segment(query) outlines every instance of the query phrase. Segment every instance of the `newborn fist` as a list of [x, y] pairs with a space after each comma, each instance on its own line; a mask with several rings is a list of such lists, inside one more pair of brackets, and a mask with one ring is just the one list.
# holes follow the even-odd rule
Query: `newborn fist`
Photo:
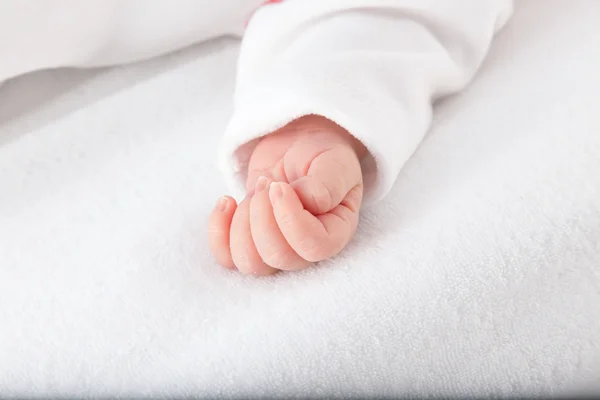
[[295, 121], [262, 139], [254, 150], [250, 160], [247, 181], [247, 196], [239, 205], [230, 197], [222, 197], [210, 217], [208, 231], [209, 245], [218, 262], [225, 267], [238, 269], [245, 274], [266, 275], [282, 270], [297, 270], [335, 255], [345, 247], [355, 233], [363, 191], [363, 185], [360, 159], [365, 152], [364, 147], [345, 130], [326, 118], [310, 114]]

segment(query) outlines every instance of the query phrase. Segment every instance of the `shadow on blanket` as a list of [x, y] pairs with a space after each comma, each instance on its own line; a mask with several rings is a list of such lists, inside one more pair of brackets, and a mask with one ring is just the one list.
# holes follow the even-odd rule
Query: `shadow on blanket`
[[114, 68], [76, 69], [67, 68], [41, 71], [21, 76], [5, 82], [0, 89], [0, 146], [76, 111], [84, 108], [102, 99], [133, 87], [163, 73], [167, 70], [176, 69], [208, 54], [219, 51], [235, 39], [229, 38], [222, 38], [192, 46], [166, 56], [172, 59], [165, 63], [164, 57]]

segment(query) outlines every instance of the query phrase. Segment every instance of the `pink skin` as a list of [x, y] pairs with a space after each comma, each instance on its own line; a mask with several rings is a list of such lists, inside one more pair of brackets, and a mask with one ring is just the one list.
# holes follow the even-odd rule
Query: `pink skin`
[[295, 121], [262, 139], [252, 154], [247, 180], [247, 196], [238, 206], [232, 197], [221, 197], [210, 217], [208, 227], [208, 239], [210, 247], [218, 263], [228, 268], [237, 269], [243, 273], [260, 276], [269, 275], [281, 271], [293, 271], [305, 268], [316, 262], [335, 256], [349, 243], [356, 230], [363, 191], [363, 185], [360, 159], [366, 152], [363, 146], [345, 130], [328, 119], [315, 115], [309, 115]]

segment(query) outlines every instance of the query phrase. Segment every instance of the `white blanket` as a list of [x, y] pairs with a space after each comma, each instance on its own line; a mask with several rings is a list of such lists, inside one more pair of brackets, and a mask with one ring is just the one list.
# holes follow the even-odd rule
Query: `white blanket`
[[499, 38], [481, 74], [468, 91], [439, 105], [434, 129], [404, 171], [390, 196], [376, 209], [365, 212], [357, 238], [341, 256], [306, 272], [255, 280], [215, 267], [205, 243], [204, 224], [214, 200], [226, 189], [215, 165], [215, 148], [230, 112], [237, 43], [225, 39], [142, 64], [106, 70], [43, 72], [8, 82], [0, 90], [0, 395], [125, 395], [184, 396], [303, 395], [308, 396], [542, 394], [600, 391], [600, 74], [600, 1], [529, 0], [519, 4], [513, 22]]

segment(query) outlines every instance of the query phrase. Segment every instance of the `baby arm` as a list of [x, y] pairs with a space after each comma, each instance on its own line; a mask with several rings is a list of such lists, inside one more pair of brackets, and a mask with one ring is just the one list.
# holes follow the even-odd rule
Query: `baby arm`
[[264, 274], [287, 269], [297, 269], [337, 254], [348, 242], [355, 230], [363, 194], [366, 202], [375, 202], [387, 194], [401, 169], [429, 129], [434, 100], [459, 91], [469, 83], [486, 55], [494, 34], [505, 24], [512, 10], [512, 1], [506, 0], [287, 0], [263, 8], [256, 13], [248, 27], [240, 55], [233, 116], [227, 128], [219, 155], [221, 166], [231, 184], [246, 199], [237, 206], [232, 198], [222, 199], [218, 205], [228, 204], [224, 211], [218, 206], [213, 213], [209, 226], [209, 241], [219, 263], [248, 273]]

